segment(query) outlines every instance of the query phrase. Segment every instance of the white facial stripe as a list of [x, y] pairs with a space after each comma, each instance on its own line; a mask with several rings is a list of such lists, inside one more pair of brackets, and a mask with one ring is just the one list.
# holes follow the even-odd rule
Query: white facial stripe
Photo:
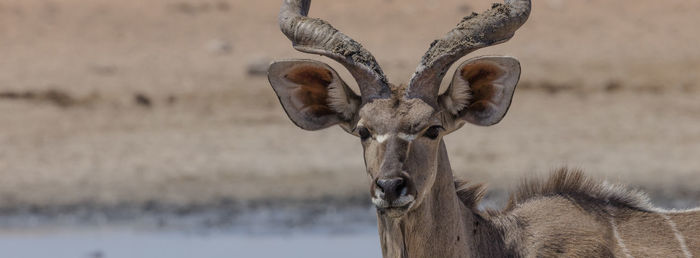
[[413, 134], [398, 133], [398, 137], [402, 139], [410, 142], [411, 141], [415, 140], [417, 136]]
[[378, 135], [375, 137], [378, 142], [381, 143], [382, 143], [387, 140], [390, 136], [390, 134], [384, 134], [382, 135]]
[[[410, 142], [416, 139], [418, 137], [417, 136], [412, 134], [398, 133], [397, 135], [399, 138], [404, 140]], [[383, 134], [382, 135], [378, 135], [374, 138], [380, 143], [382, 143], [392, 136], [392, 134]]]

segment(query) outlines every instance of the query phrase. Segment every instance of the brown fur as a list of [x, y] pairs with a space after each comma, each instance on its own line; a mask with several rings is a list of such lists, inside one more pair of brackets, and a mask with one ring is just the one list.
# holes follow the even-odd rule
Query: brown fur
[[484, 100], [484, 99], [491, 100], [496, 93], [496, 89], [491, 86], [492, 82], [497, 80], [499, 77], [503, 76], [504, 72], [496, 67], [492, 64], [486, 63], [482, 63], [478, 64], [470, 64], [463, 67], [460, 72], [461, 77], [468, 81], [472, 94], [475, 99]]
[[328, 96], [328, 87], [330, 84], [333, 77], [329, 71], [320, 68], [309, 66], [302, 66], [289, 72], [286, 77], [290, 81], [301, 86], [293, 93], [295, 97], [301, 105], [314, 115], [319, 116], [334, 114], [335, 112], [331, 110], [327, 102]]

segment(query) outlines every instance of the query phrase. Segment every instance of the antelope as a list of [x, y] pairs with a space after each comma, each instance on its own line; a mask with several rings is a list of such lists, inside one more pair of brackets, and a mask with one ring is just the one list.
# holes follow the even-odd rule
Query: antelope
[[274, 62], [268, 69], [268, 78], [283, 108], [293, 123], [304, 130], [317, 130], [337, 125], [360, 139], [364, 152], [366, 171], [371, 180], [369, 190], [372, 202], [376, 207], [382, 253], [384, 257], [658, 257], [690, 257], [700, 253], [700, 210], [668, 211], [653, 207], [643, 193], [588, 178], [578, 170], [558, 169], [548, 180], [529, 180], [516, 190], [503, 210], [483, 210], [478, 206], [485, 192], [484, 186], [454, 179], [442, 137], [468, 123], [480, 126], [488, 126], [498, 123], [506, 114], [520, 76], [520, 63], [516, 58], [504, 56], [483, 56], [470, 59], [459, 65], [447, 90], [439, 95], [439, 85], [452, 64], [472, 51], [508, 41], [528, 19], [531, 8], [531, 0], [507, 0], [480, 14], [475, 13], [466, 17], [444, 37], [432, 43], [407, 84], [398, 86], [389, 82], [374, 57], [357, 42], [340, 32], [323, 20], [307, 17], [311, 0], [284, 0], [279, 15], [279, 26], [298, 51], [326, 56], [342, 64], [358, 83], [360, 94], [354, 93], [329, 65], [313, 60], [287, 60]]

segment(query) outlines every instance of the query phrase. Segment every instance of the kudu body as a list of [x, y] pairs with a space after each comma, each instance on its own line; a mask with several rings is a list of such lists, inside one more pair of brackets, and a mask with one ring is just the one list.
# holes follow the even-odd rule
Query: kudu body
[[371, 178], [370, 191], [372, 202], [376, 205], [382, 252], [385, 257], [545, 257], [554, 256], [631, 257], [635, 256], [672, 257], [689, 257], [700, 252], [700, 213], [696, 210], [674, 212], [662, 211], [650, 206], [642, 194], [588, 179], [579, 172], [560, 170], [544, 183], [535, 181], [523, 185], [512, 197], [508, 207], [501, 211], [483, 211], [476, 208], [485, 190], [480, 185], [471, 185], [454, 180], [442, 137], [467, 123], [488, 126], [499, 122], [508, 110], [520, 73], [520, 64], [515, 58], [488, 56], [469, 59], [459, 66], [446, 92], [438, 94], [439, 86], [446, 72], [454, 62], [476, 49], [507, 41], [529, 17], [531, 0], [506, 0], [506, 4], [495, 4], [487, 12], [467, 16], [443, 38], [433, 42], [407, 85], [391, 85], [372, 55], [358, 43], [321, 20], [307, 17], [310, 0], [284, 0], [279, 18], [281, 30], [299, 51], [327, 56], [342, 64], [357, 81], [361, 95], [356, 95], [328, 65], [314, 60], [287, 60], [273, 63], [269, 70], [269, 79], [284, 109], [295, 124], [306, 130], [316, 130], [336, 125], [361, 138], [367, 172]]

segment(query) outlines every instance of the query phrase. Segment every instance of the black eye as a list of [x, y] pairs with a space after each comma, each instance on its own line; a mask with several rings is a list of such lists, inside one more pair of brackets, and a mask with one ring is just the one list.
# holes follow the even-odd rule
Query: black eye
[[371, 135], [368, 129], [363, 127], [359, 129], [358, 133], [362, 140], [365, 140], [372, 136]]
[[423, 135], [424, 136], [430, 139], [436, 139], [439, 135], [442, 128], [441, 126], [431, 126], [431, 127], [427, 129]]

